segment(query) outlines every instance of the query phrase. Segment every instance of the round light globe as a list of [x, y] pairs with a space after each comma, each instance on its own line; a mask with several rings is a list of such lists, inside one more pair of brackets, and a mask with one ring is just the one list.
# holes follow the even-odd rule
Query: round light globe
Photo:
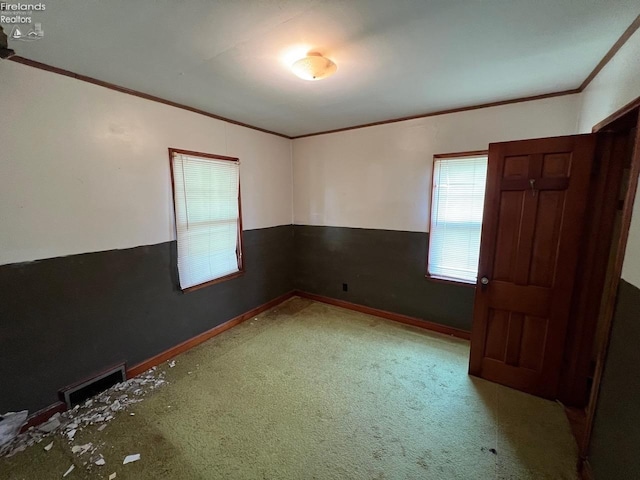
[[332, 61], [322, 56], [321, 54], [313, 52], [314, 53], [308, 53], [306, 57], [300, 59], [294, 62], [291, 67], [294, 74], [305, 80], [314, 81], [326, 78], [335, 73], [337, 69], [337, 65]]

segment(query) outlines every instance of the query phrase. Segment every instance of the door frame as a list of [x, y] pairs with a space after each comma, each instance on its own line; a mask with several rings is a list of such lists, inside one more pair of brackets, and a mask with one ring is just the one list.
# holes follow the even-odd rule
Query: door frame
[[581, 262], [578, 268], [573, 298], [557, 399], [569, 408], [582, 409], [582, 416], [584, 420], [584, 409], [588, 402], [593, 373], [594, 342], [601, 314], [600, 309], [607, 279], [611, 274], [612, 265], [610, 261], [611, 253], [615, 240], [614, 235], [617, 218], [621, 212], [624, 198], [620, 198], [620, 191], [624, 181], [624, 169], [630, 141], [628, 133], [598, 132], [596, 156], [587, 206], [590, 220], [585, 224], [580, 249]]
[[588, 461], [588, 454], [591, 441], [594, 420], [610, 339], [619, 283], [621, 278], [622, 268], [625, 255], [634, 203], [640, 174], [640, 96], [609, 116], [594, 126], [592, 130], [593, 133], [603, 132], [608, 130], [615, 131], [617, 122], [626, 116], [636, 115], [636, 132], [633, 153], [631, 161], [628, 188], [625, 196], [622, 214], [620, 235], [617, 241], [617, 249], [613, 261], [612, 281], [603, 298], [603, 340], [596, 354], [596, 366], [588, 404], [586, 410], [586, 421], [582, 438], [578, 443], [579, 451], [579, 470], [588, 476], [590, 468]]

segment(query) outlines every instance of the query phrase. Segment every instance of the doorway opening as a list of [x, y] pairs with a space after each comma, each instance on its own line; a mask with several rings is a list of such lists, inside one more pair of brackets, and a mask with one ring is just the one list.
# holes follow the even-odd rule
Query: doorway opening
[[604, 282], [597, 319], [593, 333], [590, 360], [590, 373], [588, 395], [588, 401], [584, 409], [584, 430], [577, 434], [580, 458], [580, 469], [582, 470], [588, 457], [593, 425], [609, 342], [623, 264], [640, 173], [640, 98], [638, 98], [593, 127], [594, 132], [608, 134], [620, 139], [619, 155], [622, 159], [622, 172], [618, 192], [618, 207], [613, 221], [612, 240], [608, 251]]

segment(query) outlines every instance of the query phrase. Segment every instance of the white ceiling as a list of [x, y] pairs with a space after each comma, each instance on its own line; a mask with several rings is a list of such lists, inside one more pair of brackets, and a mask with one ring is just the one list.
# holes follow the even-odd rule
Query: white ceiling
[[[640, 0], [199, 0], [45, 0], [46, 10], [33, 16], [42, 23], [45, 38], [32, 42], [10, 41], [18, 55], [290, 136], [298, 135], [436, 111], [577, 88], [640, 12]], [[293, 51], [317, 50], [337, 62], [338, 72], [332, 77], [316, 83], [295, 78], [286, 65]]]

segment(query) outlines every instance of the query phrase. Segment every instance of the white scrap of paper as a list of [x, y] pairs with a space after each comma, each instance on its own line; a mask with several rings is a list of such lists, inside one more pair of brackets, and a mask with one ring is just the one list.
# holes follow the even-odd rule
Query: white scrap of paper
[[123, 462], [123, 465], [134, 462], [140, 460], [140, 454], [134, 454], [126, 456]]
[[173, 360], [169, 362], [169, 367], [171, 368], [175, 367], [176, 362], [177, 361]]
[[106, 463], [105, 459], [101, 456], [94, 462], [94, 463], [99, 466], [104, 466]]
[[67, 471], [63, 474], [63, 478], [65, 477], [73, 471], [75, 467], [76, 466], [72, 464]]
[[59, 413], [57, 413], [57, 414], [53, 416], [48, 420], [42, 424], [38, 426], [37, 429], [46, 433], [50, 433], [57, 429], [61, 424], [59, 420]]
[[77, 445], [72, 447], [72, 453], [82, 455], [88, 451], [93, 446], [91, 442], [84, 445]]
[[116, 472], [115, 472], [111, 474], [110, 474], [108, 478], [108, 480], [112, 480], [116, 478]]
[[55, 442], [52, 442], [50, 443], [46, 446], [44, 448], [45, 451], [49, 451], [53, 447], [53, 443]]
[[27, 410], [17, 412], [8, 412], [0, 416], [2, 420], [0, 423], [0, 447], [7, 445], [12, 442], [19, 432], [22, 427], [26, 422], [28, 414]]

